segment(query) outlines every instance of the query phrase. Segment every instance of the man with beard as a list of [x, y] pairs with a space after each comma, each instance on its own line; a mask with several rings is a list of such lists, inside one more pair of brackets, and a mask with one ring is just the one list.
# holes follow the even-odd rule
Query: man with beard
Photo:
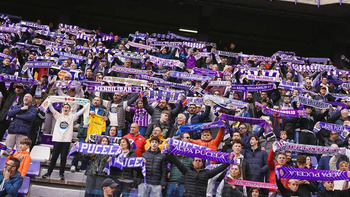
[[249, 109], [248, 112], [250, 116], [250, 117], [254, 118], [258, 118], [257, 115], [257, 110], [255, 106], [255, 102], [253, 98], [253, 94], [249, 92], [248, 94], [247, 92], [247, 98], [245, 99], [245, 103], [246, 101], [249, 105]]

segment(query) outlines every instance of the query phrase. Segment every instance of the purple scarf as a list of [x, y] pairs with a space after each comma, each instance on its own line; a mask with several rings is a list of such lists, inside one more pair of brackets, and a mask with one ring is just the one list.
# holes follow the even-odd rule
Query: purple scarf
[[313, 130], [314, 131], [317, 133], [318, 132], [322, 129], [325, 129], [330, 131], [334, 131], [338, 133], [342, 140], [345, 140], [346, 138], [349, 134], [350, 130], [350, 126], [341, 125], [329, 123], [321, 122], [317, 122], [314, 127]]
[[117, 92], [126, 93], [140, 93], [142, 92], [142, 88], [141, 87], [137, 87], [133, 86], [134, 87], [118, 86], [95, 86], [89, 85], [87, 86], [86, 87], [86, 91], [95, 92], [108, 92], [113, 93]]
[[88, 143], [78, 142], [78, 143], [73, 145], [67, 157], [68, 159], [73, 153], [77, 152], [90, 154], [94, 154], [107, 155], [116, 156], [122, 153], [122, 151], [119, 146], [118, 144], [110, 145], [94, 144]]
[[346, 171], [339, 171], [323, 170], [309, 169], [303, 168], [303, 169], [284, 166], [280, 168], [276, 168], [276, 175], [278, 179], [282, 178], [295, 179], [303, 180], [318, 181], [326, 181], [345, 180], [349, 180], [348, 172]]
[[259, 107], [263, 109], [263, 113], [267, 115], [272, 115], [273, 113], [277, 113], [281, 115], [281, 116], [298, 117], [305, 117], [307, 116], [305, 112], [305, 110], [301, 110], [287, 109], [274, 109], [267, 107], [262, 104], [258, 102], [255, 102], [256, 107]]
[[260, 91], [273, 89], [273, 84], [261, 84], [259, 85], [233, 85], [231, 89], [231, 90], [236, 91], [242, 91], [246, 92], [255, 91]]

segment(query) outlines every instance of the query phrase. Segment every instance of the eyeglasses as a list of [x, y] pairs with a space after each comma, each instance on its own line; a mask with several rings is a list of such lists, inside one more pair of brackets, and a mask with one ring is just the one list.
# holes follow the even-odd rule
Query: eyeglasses
[[202, 162], [202, 160], [194, 160], [194, 162]]
[[5, 162], [5, 166], [9, 166], [13, 167], [13, 165], [6, 163]]
[[246, 127], [239, 127], [239, 129], [246, 129]]

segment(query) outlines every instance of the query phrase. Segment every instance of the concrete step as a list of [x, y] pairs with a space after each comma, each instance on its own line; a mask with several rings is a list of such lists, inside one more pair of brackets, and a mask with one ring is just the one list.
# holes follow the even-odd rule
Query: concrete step
[[68, 185], [76, 187], [85, 187], [86, 183], [86, 177], [83, 173], [79, 172], [72, 173], [69, 171], [65, 171], [64, 175], [65, 177], [65, 181], [61, 181], [59, 178], [59, 170], [55, 169], [54, 170], [51, 175], [50, 178], [42, 178], [42, 174], [43, 175], [47, 172], [47, 168], [41, 168], [41, 171], [39, 176], [30, 180], [33, 183], [41, 183], [59, 185]]
[[57, 185], [49, 186], [33, 184], [31, 187], [27, 196], [34, 197], [79, 197], [83, 197], [85, 194], [85, 192], [83, 188], [77, 189], [71, 188], [67, 188], [67, 185], [60, 187]]

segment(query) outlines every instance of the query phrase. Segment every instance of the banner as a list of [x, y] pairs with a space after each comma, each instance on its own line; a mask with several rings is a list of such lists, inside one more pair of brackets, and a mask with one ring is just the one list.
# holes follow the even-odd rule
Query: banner
[[[109, 139], [109, 140], [111, 144], [119, 144], [121, 139], [122, 139], [122, 137], [118, 137], [102, 135], [92, 134], [90, 135], [89, 136], [89, 141], [94, 142], [92, 143], [96, 143], [101, 139], [99, 138], [106, 137]], [[128, 139], [130, 143], [130, 149], [132, 150], [136, 150], [137, 148], [136, 144], [133, 139]]]
[[320, 109], [329, 109], [331, 106], [331, 104], [329, 104], [315, 100], [300, 96], [297, 97], [297, 101], [298, 101], [303, 104], [309, 106]]
[[271, 189], [275, 190], [278, 189], [277, 185], [271, 183], [259, 182], [243, 180], [229, 178], [225, 178], [228, 182], [234, 185], [242, 186], [245, 187], [260, 188]]
[[269, 90], [273, 89], [273, 85], [275, 84], [260, 84], [258, 85], [233, 85], [231, 89], [233, 91], [238, 91], [249, 92], [260, 91]]
[[209, 75], [214, 76], [218, 76], [219, 72], [220, 71], [209, 70], [211, 69], [200, 68], [194, 67], [192, 72], [195, 74]]
[[255, 106], [258, 107], [262, 108], [262, 112], [267, 115], [272, 115], [273, 113], [277, 113], [281, 115], [281, 116], [296, 117], [307, 117], [305, 110], [301, 110], [287, 109], [275, 109], [267, 107], [262, 104], [258, 102], [255, 102]]
[[74, 153], [76, 152], [90, 154], [97, 154], [104, 155], [117, 156], [123, 152], [117, 144], [111, 145], [94, 144], [88, 143], [78, 142], [73, 145], [67, 157], [68, 158]]
[[147, 82], [146, 80], [142, 80], [126, 78], [116, 77], [106, 76], [103, 78], [103, 82], [104, 81], [112, 83], [129, 84], [137, 86], [143, 86], [147, 87]]
[[26, 66], [28, 68], [51, 68], [51, 66], [55, 63], [48, 61], [27, 61], [24, 66], [24, 67]]
[[300, 144], [290, 143], [282, 141], [280, 141], [276, 143], [276, 145], [280, 151], [281, 150], [295, 152], [303, 153], [316, 154], [324, 154], [333, 155], [342, 154], [346, 154], [346, 149], [345, 147], [337, 148], [328, 147], [324, 146], [308, 145], [304, 144]]
[[248, 80], [259, 81], [275, 82], [279, 82], [280, 80], [280, 78], [275, 77], [261, 76], [251, 75], [247, 75], [247, 78]]
[[114, 93], [118, 92], [123, 93], [140, 93], [142, 92], [142, 88], [141, 87], [137, 87], [133, 86], [132, 87], [120, 86], [95, 86], [87, 85], [86, 87], [86, 91], [95, 92], [105, 92]]
[[232, 83], [229, 81], [209, 81], [211, 82], [207, 85], [210, 86], [231, 86]]
[[154, 85], [161, 86], [159, 87], [163, 86], [177, 88], [183, 90], [193, 89], [193, 86], [188, 86], [184, 84], [182, 84], [171, 82], [166, 81], [159, 79], [159, 81], [156, 81]]
[[212, 161], [215, 161], [223, 163], [235, 164], [236, 162], [234, 159], [234, 154], [208, 150], [201, 149], [189, 147], [179, 146], [181, 145], [175, 145], [174, 140], [175, 139], [171, 139], [163, 146], [162, 153], [169, 153], [182, 155], [190, 157], [195, 157]]
[[169, 67], [175, 69], [176, 67], [183, 68], [185, 64], [180, 61], [179, 60], [165, 59], [154, 56], [149, 55], [151, 56], [149, 56], [151, 62], [156, 65], [160, 65], [164, 67]]
[[36, 85], [39, 83], [34, 79], [24, 78], [12, 75], [4, 74], [5, 75], [0, 75], [0, 81], [9, 82], [22, 83]]
[[165, 91], [157, 91], [149, 90], [151, 91], [146, 91], [146, 94], [149, 99], [154, 99], [159, 100], [164, 99], [169, 101], [167, 102], [179, 102], [177, 101], [181, 100], [180, 95], [180, 93], [171, 92]]
[[235, 107], [244, 108], [248, 108], [249, 104], [242, 101], [231, 99], [223, 97], [215, 96], [207, 94], [205, 95], [204, 96], [204, 103], [207, 104], [210, 102], [213, 102], [221, 106], [222, 107], [229, 109], [231, 109]]
[[144, 71], [146, 70], [141, 70], [132, 68], [128, 68], [119, 66], [114, 66], [108, 71], [111, 72], [127, 73], [129, 74], [144, 75], [152, 75], [151, 73]]
[[189, 132], [201, 130], [205, 130], [213, 128], [216, 128], [225, 127], [227, 131], [226, 125], [227, 126], [224, 122], [220, 121], [216, 121], [218, 122], [199, 123], [195, 124], [187, 125], [180, 126], [179, 130], [173, 135], [179, 135], [184, 132]]
[[276, 168], [276, 175], [278, 179], [282, 178], [295, 179], [303, 180], [316, 181], [326, 181], [345, 180], [349, 180], [350, 174], [349, 172], [345, 171], [341, 171], [321, 170], [301, 168], [296, 168], [284, 166], [280, 168]]
[[131, 46], [137, 48], [149, 50], [153, 49], [153, 47], [151, 46], [138, 43], [132, 42], [128, 42], [126, 45], [126, 47]]
[[199, 81], [205, 81], [209, 79], [209, 77], [200, 75], [192, 74], [183, 72], [171, 71], [170, 70], [169, 76], [171, 77], [183, 79]]
[[350, 126], [341, 125], [329, 123], [323, 122], [317, 122], [314, 127], [313, 130], [314, 131], [317, 133], [318, 132], [322, 129], [327, 129], [325, 130], [333, 131], [338, 133], [340, 138], [344, 141], [349, 134], [350, 128]]

